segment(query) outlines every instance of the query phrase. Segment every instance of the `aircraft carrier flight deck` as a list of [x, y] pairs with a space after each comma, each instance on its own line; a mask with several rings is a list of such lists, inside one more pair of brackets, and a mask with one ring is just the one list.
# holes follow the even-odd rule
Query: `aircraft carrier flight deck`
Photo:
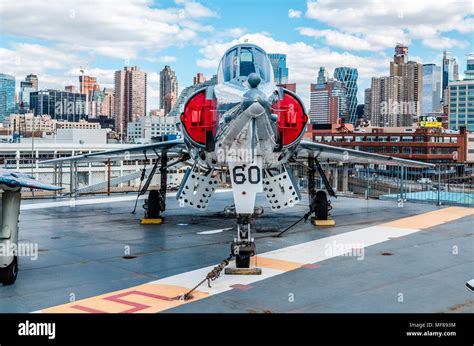
[[[224, 190], [214, 194], [213, 202], [206, 211], [201, 212], [179, 207], [175, 198], [169, 197], [163, 223], [159, 225], [140, 225], [141, 211], [131, 216], [136, 194], [82, 197], [76, 200], [62, 199], [24, 200], [20, 214], [20, 244], [38, 244], [36, 257], [20, 257], [18, 281], [13, 286], [0, 286], [0, 312], [120, 313], [235, 312], [250, 313], [303, 312], [474, 312], [474, 299], [465, 282], [471, 280], [474, 258], [473, 234], [474, 208], [407, 203], [401, 208], [397, 202], [344, 197], [333, 199], [335, 227], [316, 227], [310, 222], [301, 222], [279, 237], [275, 236], [303, 216], [307, 209], [307, 195], [302, 195], [304, 202], [291, 209], [277, 213], [272, 212], [263, 196], [258, 196], [257, 205], [264, 207], [264, 214], [256, 219], [253, 233], [257, 246], [257, 255], [252, 258], [252, 265], [262, 270], [261, 275], [227, 275], [223, 272], [216, 280], [200, 285], [188, 300], [175, 299], [195, 286], [218, 264], [229, 255], [231, 242], [235, 236], [235, 218], [225, 218], [224, 208], [232, 203], [232, 191]], [[227, 267], [236, 267], [232, 260]]]

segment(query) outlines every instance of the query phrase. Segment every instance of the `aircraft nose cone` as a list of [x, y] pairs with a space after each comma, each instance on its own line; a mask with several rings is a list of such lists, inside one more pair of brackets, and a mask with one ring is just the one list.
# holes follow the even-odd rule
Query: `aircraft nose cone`
[[261, 80], [260, 76], [256, 73], [250, 73], [247, 80], [251, 88], [257, 88], [261, 81]]

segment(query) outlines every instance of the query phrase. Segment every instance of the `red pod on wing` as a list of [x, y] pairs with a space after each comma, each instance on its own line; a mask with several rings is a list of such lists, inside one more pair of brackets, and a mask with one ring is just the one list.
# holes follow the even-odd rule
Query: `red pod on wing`
[[195, 142], [201, 145], [205, 145], [206, 141], [206, 132], [210, 131], [215, 138], [218, 124], [217, 103], [215, 98], [209, 99], [206, 98], [206, 89], [198, 92], [191, 97], [187, 102], [181, 115], [181, 122], [186, 133]]
[[281, 138], [283, 146], [288, 146], [295, 142], [305, 130], [308, 118], [304, 111], [304, 108], [299, 98], [294, 95], [287, 90], [283, 90], [283, 99], [279, 98], [277, 102], [273, 103], [272, 108], [273, 112], [278, 116], [277, 123], [277, 138]]

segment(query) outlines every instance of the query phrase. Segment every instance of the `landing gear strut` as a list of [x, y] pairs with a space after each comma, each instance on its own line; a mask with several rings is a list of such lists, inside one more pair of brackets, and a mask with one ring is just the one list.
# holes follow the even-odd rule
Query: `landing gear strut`
[[237, 238], [232, 242], [231, 247], [231, 252], [236, 258], [236, 268], [250, 268], [250, 258], [256, 254], [256, 248], [254, 240], [251, 236], [251, 215], [243, 215], [241, 214], [237, 216]]
[[315, 184], [315, 173], [317, 169], [328, 192], [331, 196], [336, 197], [335, 193], [330, 185], [328, 180], [318, 161], [310, 155], [308, 157], [308, 186], [309, 202], [310, 212], [314, 215], [310, 220], [317, 225], [319, 221], [329, 221], [329, 211], [332, 209], [330, 201], [327, 197], [326, 191], [321, 190], [317, 191]]
[[[159, 168], [161, 177], [160, 182], [160, 190], [150, 190], [148, 198], [145, 202], [144, 206], [145, 212], [145, 218], [141, 219], [141, 224], [160, 224], [162, 221], [162, 214], [166, 208], [167, 175], [168, 156], [166, 152], [164, 152], [161, 157], [160, 168]], [[145, 185], [144, 189], [147, 189], [151, 180], [150, 178], [146, 185]]]

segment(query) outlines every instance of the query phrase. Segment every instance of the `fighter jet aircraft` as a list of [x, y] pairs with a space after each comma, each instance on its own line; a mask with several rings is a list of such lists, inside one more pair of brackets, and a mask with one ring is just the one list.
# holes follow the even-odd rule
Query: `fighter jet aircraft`
[[13, 284], [16, 280], [18, 272], [18, 257], [16, 251], [18, 248], [18, 222], [21, 199], [21, 188], [27, 188], [49, 190], [60, 190], [63, 188], [53, 185], [47, 184], [34, 180], [32, 176], [26, 174], [0, 169], [0, 189], [2, 189], [0, 204], [0, 221], [1, 225], [0, 232], [0, 283], [7, 285]]
[[[218, 71], [218, 83], [198, 90], [189, 96], [180, 112], [179, 127], [184, 139], [144, 145], [137, 145], [124, 149], [114, 150], [46, 161], [46, 163], [58, 163], [66, 161], [96, 160], [102, 158], [106, 160], [117, 155], [140, 154], [157, 157], [156, 163], [140, 193], [145, 193], [157, 168], [161, 175], [161, 190], [151, 190], [145, 205], [147, 218], [159, 218], [166, 208], [166, 175], [169, 168], [183, 162], [191, 162], [192, 167], [187, 170], [176, 196], [181, 206], [205, 211], [218, 185], [217, 173], [229, 172], [235, 205], [232, 209], [237, 221], [237, 233], [230, 250], [236, 258], [236, 268], [249, 268], [251, 257], [257, 252], [251, 233], [252, 218], [260, 211], [255, 206], [256, 195], [261, 192], [265, 194], [272, 210], [276, 211], [292, 207], [301, 201], [301, 196], [289, 163], [304, 162], [308, 173], [310, 213], [317, 219], [327, 219], [330, 205], [326, 192], [336, 196], [320, 164], [324, 162], [342, 162], [429, 167], [434, 165], [316, 143], [302, 140], [308, 120], [304, 104], [296, 94], [275, 84], [272, 66], [266, 52], [256, 45], [244, 43], [230, 48], [221, 59]], [[317, 190], [315, 184], [316, 171], [321, 177], [327, 191]]]

